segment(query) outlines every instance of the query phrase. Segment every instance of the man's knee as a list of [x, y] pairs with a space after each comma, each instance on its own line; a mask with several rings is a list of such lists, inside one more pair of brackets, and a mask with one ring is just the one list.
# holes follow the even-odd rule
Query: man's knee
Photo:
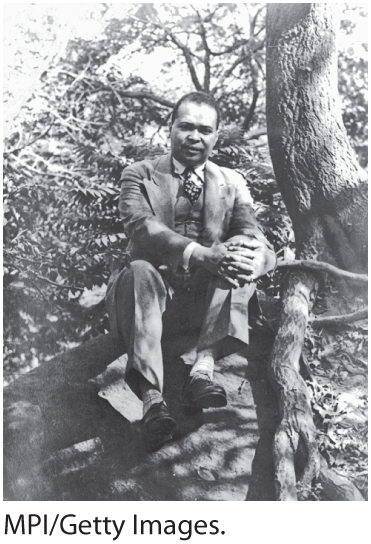
[[161, 275], [153, 265], [147, 261], [143, 260], [137, 260], [130, 263], [130, 266], [128, 270], [128, 275], [135, 286], [135, 290], [142, 293], [155, 290], [158, 295], [166, 296], [166, 288]]

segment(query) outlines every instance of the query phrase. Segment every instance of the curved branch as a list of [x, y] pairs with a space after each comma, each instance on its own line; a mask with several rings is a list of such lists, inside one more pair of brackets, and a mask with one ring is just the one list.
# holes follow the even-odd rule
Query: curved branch
[[159, 97], [149, 92], [122, 91], [119, 93], [121, 97], [125, 97], [151, 100], [167, 107], [172, 108], [175, 106], [175, 103], [161, 97]]
[[261, 128], [250, 131], [245, 137], [245, 141], [251, 140], [254, 139], [258, 139], [260, 136], [268, 134], [267, 133], [267, 127], [261, 127]]
[[223, 50], [218, 52], [210, 51], [211, 56], [223, 56], [223, 55], [231, 53], [240, 47], [245, 45], [249, 43], [249, 39], [245, 39], [243, 40], [237, 41], [237, 42]]
[[164, 33], [165, 37], [169, 37], [169, 38], [182, 52], [189, 70], [193, 84], [194, 84], [197, 91], [202, 91], [203, 89], [198, 79], [195, 68], [192, 58], [192, 53], [188, 47], [184, 44], [168, 29], [161, 23], [149, 19], [143, 20], [133, 15], [129, 15], [128, 17], [145, 25], [149, 24], [157, 28], [161, 29]]
[[[316, 441], [316, 430], [313, 422], [309, 395], [305, 383], [300, 374], [300, 358], [310, 311], [313, 303], [318, 285], [314, 276], [308, 272], [298, 272], [288, 275], [287, 283], [282, 296], [282, 305], [279, 328], [274, 343], [269, 366], [269, 375], [277, 396], [280, 423], [276, 431], [273, 446], [276, 496], [278, 501], [295, 501], [299, 498], [303, 498], [296, 488], [297, 477], [295, 460], [299, 461], [303, 468], [300, 481], [304, 491], [319, 473], [319, 456]], [[303, 458], [303, 449], [305, 453]]]
[[153, 94], [153, 93], [146, 91], [123, 91], [115, 88], [109, 85], [101, 85], [100, 89], [96, 89], [96, 93], [99, 90], [107, 90], [115, 94], [117, 93], [120, 97], [125, 98], [142, 99], [146, 99], [151, 100], [169, 108], [173, 108], [175, 105], [175, 103], [164, 98]]
[[220, 88], [224, 82], [233, 72], [236, 67], [244, 61], [249, 58], [250, 54], [251, 53], [247, 54], [244, 54], [238, 57], [226, 71], [221, 76], [219, 79], [218, 85], [213, 88], [210, 94], [214, 94], [218, 88]]
[[308, 260], [299, 260], [295, 261], [279, 261], [277, 264], [277, 268], [284, 268], [296, 270], [309, 270], [320, 271], [324, 272], [329, 273], [335, 276], [357, 282], [366, 283], [368, 282], [368, 276], [365, 274], [358, 274], [346, 271], [338, 268], [332, 265], [322, 261]]
[[252, 101], [250, 105], [249, 110], [246, 115], [243, 121], [242, 126], [242, 130], [244, 131], [248, 130], [249, 127], [255, 112], [256, 106], [260, 93], [260, 91], [254, 88]]
[[205, 67], [204, 82], [204, 90], [208, 93], [210, 90], [210, 79], [211, 73], [210, 56], [211, 52], [207, 41], [206, 34], [206, 30], [201, 16], [198, 10], [194, 8], [198, 17], [200, 25], [200, 33], [205, 52], [203, 62]]
[[368, 308], [363, 308], [354, 312], [343, 315], [334, 316], [314, 317], [309, 318], [309, 322], [312, 327], [316, 328], [329, 325], [335, 325], [349, 323], [361, 320], [368, 319]]
[[38, 140], [46, 136], [54, 124], [55, 120], [55, 118], [54, 118], [48, 128], [38, 136], [37, 136], [30, 141], [16, 148], [14, 148], [4, 152], [4, 157], [6, 157], [23, 149], [30, 146]]
[[200, 84], [192, 58], [191, 50], [185, 45], [173, 34], [165, 29], [166, 34], [170, 37], [171, 40], [182, 52], [189, 70], [192, 81], [197, 91], [203, 91], [202, 85]]

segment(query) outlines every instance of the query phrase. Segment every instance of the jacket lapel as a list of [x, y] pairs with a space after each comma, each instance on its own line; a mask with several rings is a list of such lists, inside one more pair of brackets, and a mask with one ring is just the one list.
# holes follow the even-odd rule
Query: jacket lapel
[[205, 174], [205, 183], [203, 229], [203, 244], [210, 247], [215, 241], [218, 241], [225, 214], [229, 201], [229, 187], [226, 183], [221, 171], [214, 163], [208, 161], [206, 165]]
[[150, 180], [143, 180], [152, 207], [154, 212], [165, 225], [174, 230], [175, 217], [176, 185], [172, 171], [171, 158], [170, 153], [160, 158], [154, 168], [154, 172]]

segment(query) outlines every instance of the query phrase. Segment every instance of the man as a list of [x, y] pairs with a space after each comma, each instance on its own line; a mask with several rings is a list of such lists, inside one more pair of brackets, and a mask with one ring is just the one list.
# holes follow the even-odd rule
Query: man
[[258, 278], [274, 268], [276, 260], [274, 253], [258, 226], [252, 207], [253, 203], [245, 182], [239, 174], [227, 168], [221, 168], [208, 161], [218, 137], [219, 109], [213, 98], [204, 93], [194, 92], [182, 97], [174, 108], [170, 127], [171, 153], [162, 157], [133, 164], [123, 171], [119, 208], [125, 231], [129, 239], [128, 252], [132, 262], [113, 277], [107, 290], [107, 302], [112, 330], [124, 339], [128, 353], [126, 381], [143, 403], [143, 430], [151, 449], [156, 449], [174, 434], [177, 427], [162, 396], [163, 385], [162, 336], [168, 329], [180, 334], [194, 328], [200, 330], [195, 361], [185, 388], [184, 403], [201, 408], [220, 407], [228, 404], [225, 389], [213, 383], [214, 362], [243, 348], [248, 342], [248, 303], [255, 289], [255, 283]]

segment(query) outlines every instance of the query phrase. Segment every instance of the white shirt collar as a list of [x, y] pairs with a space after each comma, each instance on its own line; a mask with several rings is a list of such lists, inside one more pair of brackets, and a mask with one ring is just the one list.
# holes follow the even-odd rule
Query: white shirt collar
[[[186, 169], [186, 165], [184, 165], [178, 161], [178, 160], [173, 157], [172, 158], [175, 173], [181, 175], [183, 174], [185, 169]], [[204, 173], [206, 162], [197, 167], [193, 169], [195, 172], [202, 181], [204, 181]]]

